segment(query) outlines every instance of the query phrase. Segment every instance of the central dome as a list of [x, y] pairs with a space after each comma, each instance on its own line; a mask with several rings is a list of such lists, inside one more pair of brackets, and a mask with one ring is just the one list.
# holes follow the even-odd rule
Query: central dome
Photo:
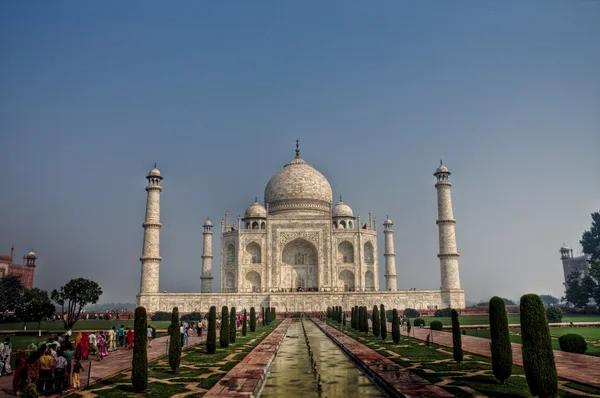
[[332, 189], [326, 178], [318, 171], [298, 156], [287, 164], [269, 180], [264, 193], [264, 201], [268, 206], [270, 214], [285, 211], [296, 211], [323, 212], [327, 213], [330, 211], [332, 202]]

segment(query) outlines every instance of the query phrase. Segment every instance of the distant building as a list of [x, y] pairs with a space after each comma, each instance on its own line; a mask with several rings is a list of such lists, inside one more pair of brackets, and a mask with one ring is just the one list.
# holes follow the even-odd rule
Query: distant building
[[561, 259], [563, 265], [564, 279], [566, 284], [569, 276], [574, 272], [578, 273], [578, 278], [581, 279], [589, 275], [589, 269], [588, 256], [584, 255], [576, 257], [573, 256], [573, 250], [563, 243], [563, 245], [560, 249]]
[[17, 275], [20, 277], [23, 284], [26, 289], [31, 289], [33, 286], [33, 281], [36, 264], [35, 263], [37, 258], [32, 249], [27, 255], [23, 256], [23, 264], [13, 264], [14, 246], [12, 246], [10, 255], [4, 255], [0, 253], [0, 278], [9, 275]]

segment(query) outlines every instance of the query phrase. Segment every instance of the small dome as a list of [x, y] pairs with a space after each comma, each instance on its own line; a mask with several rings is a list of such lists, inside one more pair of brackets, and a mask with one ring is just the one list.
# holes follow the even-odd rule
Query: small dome
[[213, 225], [209, 218], [207, 218], [207, 220], [205, 222], [203, 226], [205, 227], [209, 226], [213, 226]]
[[436, 173], [448, 173], [448, 168], [444, 165], [442, 164], [436, 169]]
[[161, 176], [161, 174], [159, 170], [155, 167], [150, 171], [149, 175], [152, 176]]
[[36, 255], [34, 251], [32, 250], [29, 252], [28, 252], [26, 257], [29, 258], [36, 258]]
[[563, 243], [563, 244], [560, 249], [562, 251], [568, 251], [571, 249], [565, 244], [567, 243]]
[[388, 216], [384, 222], [384, 225], [393, 225], [393, 222], [392, 221]]
[[266, 218], [266, 214], [267, 214], [266, 208], [261, 205], [258, 201], [256, 201], [248, 207], [245, 213], [244, 219], [245, 218]]
[[346, 204], [342, 201], [340, 200], [333, 208], [332, 212], [332, 216], [335, 217], [354, 217], [352, 209]]

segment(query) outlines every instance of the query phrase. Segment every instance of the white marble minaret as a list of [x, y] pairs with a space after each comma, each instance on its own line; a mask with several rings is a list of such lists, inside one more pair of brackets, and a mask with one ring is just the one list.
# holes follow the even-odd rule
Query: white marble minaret
[[393, 228], [393, 223], [388, 216], [384, 223], [385, 247], [385, 251], [384, 255], [385, 259], [385, 269], [386, 291], [397, 291], [397, 285], [396, 268], [394, 247], [393, 236], [394, 233]]
[[450, 173], [447, 167], [440, 161], [440, 165], [434, 174], [437, 181], [435, 185], [437, 190], [438, 212], [438, 220], [436, 221], [439, 231], [439, 253], [441, 276], [441, 291], [448, 291], [454, 289], [460, 289], [459, 266], [458, 262], [459, 254], [456, 247], [455, 224], [456, 222], [453, 216], [452, 202], [451, 197], [451, 183], [449, 177]]
[[140, 293], [159, 293], [159, 267], [161, 262], [160, 251], [160, 229], [162, 225], [160, 222], [160, 194], [163, 189], [161, 183], [162, 178], [160, 172], [155, 166], [146, 178], [148, 179], [146, 213], [145, 221], [143, 225], [144, 231], [143, 252], [140, 258], [142, 265]]
[[212, 261], [213, 257], [212, 252], [212, 238], [213, 234], [212, 229], [213, 225], [211, 221], [207, 217], [207, 219], [203, 227], [204, 228], [203, 237], [203, 245], [202, 266], [201, 287], [201, 293], [212, 293]]

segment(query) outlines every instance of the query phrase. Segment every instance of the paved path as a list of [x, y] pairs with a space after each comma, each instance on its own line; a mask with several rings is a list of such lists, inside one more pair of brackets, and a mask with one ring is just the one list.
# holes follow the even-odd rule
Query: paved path
[[[554, 349], [554, 354], [558, 376], [566, 379], [600, 388], [600, 357], [565, 352]], [[487, 357], [491, 357], [490, 346], [490, 339], [466, 335], [462, 335], [462, 346], [464, 351]], [[437, 344], [452, 347], [452, 333], [441, 331], [434, 331], [433, 338], [433, 342]], [[520, 366], [523, 365], [521, 348], [521, 344], [512, 343], [513, 363]], [[427, 336], [431, 331], [430, 329], [413, 328], [410, 335], [422, 340], [426, 340]], [[391, 333], [391, 323], [388, 323], [388, 329]], [[407, 335], [404, 330], [401, 335]]]
[[[91, 366], [90, 384], [111, 376], [131, 368], [133, 350], [121, 348], [114, 352], [110, 352], [108, 356], [101, 361], [97, 361], [95, 358], [81, 362], [86, 370], [86, 372], [80, 374], [82, 388], [86, 387], [88, 380], [88, 374]], [[152, 347], [148, 347], [148, 362], [152, 361], [164, 355], [168, 354], [168, 335], [152, 340]], [[12, 375], [9, 377], [0, 377], [0, 397], [5, 396], [14, 396], [12, 389]], [[189, 346], [196, 345], [205, 340], [206, 332], [201, 339], [198, 337], [189, 337], [188, 342]]]

